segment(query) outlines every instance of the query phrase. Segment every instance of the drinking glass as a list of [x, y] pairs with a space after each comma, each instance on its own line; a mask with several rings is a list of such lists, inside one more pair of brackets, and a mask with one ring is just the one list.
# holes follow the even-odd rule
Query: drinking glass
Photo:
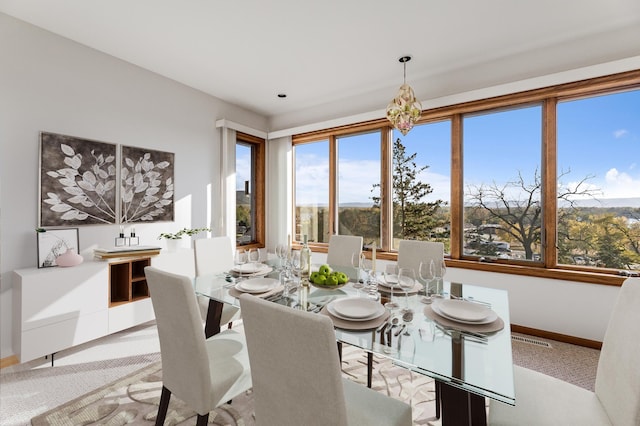
[[442, 297], [443, 293], [443, 289], [444, 275], [446, 272], [446, 265], [444, 259], [443, 259], [438, 262], [438, 265], [434, 265], [435, 267], [434, 275], [436, 280], [436, 288], [433, 297]]
[[283, 291], [282, 295], [285, 300], [289, 300], [291, 291], [294, 287], [295, 284], [292, 276], [290, 271], [286, 269], [282, 269], [279, 275], [280, 284], [283, 286]]
[[289, 261], [293, 274], [298, 277], [298, 281], [299, 280], [301, 269], [301, 262], [300, 251], [298, 250], [292, 250], [290, 256]]
[[361, 259], [360, 252], [354, 252], [351, 259], [352, 265], [356, 270], [356, 276], [354, 281], [353, 286], [357, 291], [357, 296], [361, 295], [360, 294], [360, 289], [364, 287], [364, 282], [360, 280], [361, 263]]
[[399, 268], [398, 273], [398, 284], [405, 292], [405, 297], [406, 303], [405, 308], [401, 309], [403, 313], [413, 313], [413, 309], [409, 308], [408, 297], [408, 291], [412, 289], [415, 285], [415, 272], [413, 268]]
[[393, 297], [393, 291], [394, 287], [398, 285], [398, 268], [396, 264], [387, 264], [384, 271], [383, 276], [384, 281], [390, 289], [390, 296], [388, 301], [383, 305], [390, 311], [399, 307], [395, 301]]
[[284, 263], [287, 256], [287, 246], [283, 244], [277, 244], [275, 248], [276, 255], [279, 261], [279, 266], [278, 270], [280, 271], [284, 269], [285, 267]]
[[378, 292], [377, 279], [373, 270], [373, 264], [372, 260], [364, 258], [361, 263], [362, 263], [362, 268], [366, 273], [366, 279], [364, 283], [364, 289], [366, 294], [368, 298], [375, 300], [379, 300], [380, 296]]
[[236, 270], [237, 270], [240, 277], [241, 279], [242, 275], [242, 265], [246, 264], [247, 258], [246, 251], [239, 249], [235, 252], [234, 261], [235, 266], [236, 264]]
[[429, 260], [420, 262], [419, 269], [419, 275], [421, 279], [425, 282], [425, 302], [429, 303], [432, 301], [433, 289], [432, 283], [435, 277], [435, 264], [432, 258]]
[[257, 269], [257, 266], [260, 260], [260, 254], [258, 250], [259, 249], [249, 249], [248, 252], [248, 260], [252, 265], [254, 269]]

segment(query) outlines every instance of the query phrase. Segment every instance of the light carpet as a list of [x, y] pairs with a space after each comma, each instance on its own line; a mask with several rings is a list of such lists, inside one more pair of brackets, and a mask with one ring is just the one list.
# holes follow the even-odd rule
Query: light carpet
[[[132, 374], [33, 418], [31, 422], [33, 426], [64, 425], [83, 425], [96, 424], [112, 426], [130, 424], [154, 424], [162, 386], [161, 362], [156, 362]], [[414, 424], [419, 425], [427, 424], [434, 415], [434, 387], [433, 380], [425, 376], [409, 372], [405, 369], [393, 366], [387, 359], [375, 357], [372, 388], [395, 398], [405, 401], [413, 405]], [[222, 425], [251, 426], [255, 424], [252, 407], [252, 395], [250, 391], [233, 399], [232, 405], [226, 404], [211, 412], [209, 419], [209, 424]], [[343, 351], [343, 375], [347, 378], [366, 385], [366, 354], [361, 350], [345, 345]], [[196, 414], [176, 397], [172, 396], [165, 425], [194, 424]]]

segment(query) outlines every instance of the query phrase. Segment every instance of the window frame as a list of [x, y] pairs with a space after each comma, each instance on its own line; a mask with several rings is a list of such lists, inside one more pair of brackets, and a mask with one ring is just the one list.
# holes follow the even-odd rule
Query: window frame
[[[640, 90], [640, 69], [616, 74], [546, 87], [440, 107], [423, 111], [418, 124], [447, 119], [451, 121], [451, 190], [450, 204], [451, 226], [450, 254], [447, 260], [447, 266], [484, 271], [569, 280], [578, 282], [620, 286], [626, 277], [618, 275], [618, 271], [575, 265], [557, 265], [557, 221], [557, 206], [556, 111], [558, 102], [630, 90]], [[541, 170], [542, 188], [541, 198], [543, 211], [541, 243], [545, 248], [541, 261], [537, 262], [500, 259], [482, 260], [463, 255], [463, 175], [463, 115], [524, 106], [531, 104], [542, 104], [542, 143]], [[389, 249], [390, 219], [389, 214], [391, 142], [392, 129], [385, 118], [306, 133], [292, 135], [292, 145], [328, 139], [333, 156], [330, 165], [330, 192], [334, 191], [329, 201], [331, 216], [330, 231], [334, 233], [334, 218], [337, 207], [335, 196], [336, 177], [335, 136], [355, 134], [366, 130], [379, 129], [383, 137], [381, 164], [381, 193], [382, 197], [381, 224], [382, 246], [377, 255], [381, 259], [397, 260], [397, 252]], [[315, 244], [313, 250], [326, 251], [328, 244]]]
[[263, 248], [265, 245], [265, 176], [266, 154], [266, 143], [265, 139], [237, 131], [235, 144], [251, 145], [252, 149], [252, 183], [254, 203], [252, 215], [255, 226], [255, 240], [245, 244], [238, 244], [236, 241], [236, 246], [246, 249], [253, 248]]

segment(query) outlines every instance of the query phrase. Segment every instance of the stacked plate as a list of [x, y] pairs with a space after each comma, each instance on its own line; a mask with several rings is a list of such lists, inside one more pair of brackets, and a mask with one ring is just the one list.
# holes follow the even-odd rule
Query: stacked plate
[[260, 276], [265, 275], [271, 272], [272, 268], [266, 264], [260, 263], [247, 263], [240, 265], [236, 266], [231, 270], [234, 272], [241, 275], [247, 275]]
[[257, 294], [264, 293], [270, 291], [274, 289], [279, 285], [279, 281], [277, 279], [269, 278], [253, 278], [238, 282], [235, 286], [235, 289], [241, 292], [248, 293]]
[[439, 315], [450, 320], [465, 324], [487, 324], [495, 321], [498, 317], [496, 313], [488, 307], [481, 304], [463, 300], [445, 299], [441, 299], [431, 305], [432, 310]]
[[342, 298], [332, 302], [327, 305], [327, 309], [330, 314], [338, 318], [348, 321], [369, 321], [377, 318], [381, 316], [385, 313], [385, 309], [379, 302], [365, 298]]

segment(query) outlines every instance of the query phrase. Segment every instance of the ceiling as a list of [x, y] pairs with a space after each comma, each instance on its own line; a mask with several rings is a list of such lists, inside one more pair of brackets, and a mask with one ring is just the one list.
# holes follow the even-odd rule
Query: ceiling
[[[427, 100], [640, 55], [640, 0], [366, 0], [326, 0], [314, 2], [299, 0], [0, 0], [0, 11], [267, 117], [275, 127], [329, 119], [384, 109], [402, 83], [403, 67], [397, 58], [410, 54], [414, 57], [407, 65], [407, 81], [415, 90], [418, 100]], [[280, 92], [288, 96], [283, 99], [276, 97]]]

